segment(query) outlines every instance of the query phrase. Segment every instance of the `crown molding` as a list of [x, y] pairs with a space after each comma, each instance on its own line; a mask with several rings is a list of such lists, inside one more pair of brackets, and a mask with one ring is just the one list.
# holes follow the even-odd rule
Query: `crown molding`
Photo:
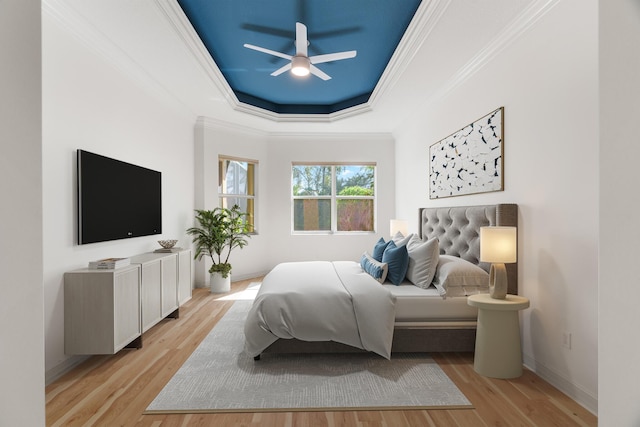
[[394, 139], [393, 134], [389, 132], [380, 132], [376, 133], [370, 132], [328, 132], [324, 131], [312, 132], [275, 132], [265, 131], [250, 127], [246, 125], [241, 125], [211, 117], [199, 116], [196, 121], [196, 128], [215, 130], [224, 129], [238, 133], [242, 133], [265, 138], [275, 138], [280, 139], [295, 138], [345, 139], [357, 137], [372, 140], [385, 140]]
[[500, 53], [510, 45], [559, 3], [559, 0], [535, 0], [508, 25], [488, 44], [460, 69], [424, 103], [430, 104], [444, 97], [461, 85], [495, 58]]
[[292, 122], [328, 123], [362, 114], [372, 110], [368, 104], [362, 104], [332, 113], [326, 114], [288, 114], [278, 113], [240, 102], [237, 99], [233, 106], [236, 111], [281, 123]]
[[402, 74], [411, 62], [422, 45], [427, 39], [442, 17], [452, 0], [433, 0], [431, 1], [422, 1], [400, 42], [377, 84], [369, 100], [369, 105], [373, 107], [377, 103], [384, 93], [393, 87], [397, 82]]
[[277, 138], [277, 140], [303, 138], [312, 138], [324, 140], [337, 140], [359, 138], [364, 138], [370, 141], [377, 140], [395, 140], [391, 132], [380, 132], [376, 133], [372, 132], [360, 132], [356, 131], [352, 132], [333, 132], [319, 131], [317, 132], [271, 132], [267, 134], [271, 138]]
[[227, 102], [233, 105], [241, 104], [240, 103], [215, 62], [209, 53], [179, 5], [176, 0], [154, 0], [157, 7], [165, 17], [193, 55], [201, 67], [225, 98]]

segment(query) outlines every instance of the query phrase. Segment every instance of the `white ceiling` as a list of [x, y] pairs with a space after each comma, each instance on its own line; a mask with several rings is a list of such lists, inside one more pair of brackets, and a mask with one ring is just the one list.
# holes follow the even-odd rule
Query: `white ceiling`
[[204, 56], [199, 40], [181, 26], [180, 8], [174, 0], [43, 0], [43, 12], [74, 33], [99, 54], [171, 105], [195, 117], [203, 116], [269, 133], [300, 132], [392, 132], [420, 112], [421, 107], [443, 95], [479, 69], [514, 38], [536, 21], [537, 17], [553, 4], [555, 0], [423, 0], [418, 12], [367, 106], [335, 117], [313, 118], [267, 117], [237, 103], [214, 64]]

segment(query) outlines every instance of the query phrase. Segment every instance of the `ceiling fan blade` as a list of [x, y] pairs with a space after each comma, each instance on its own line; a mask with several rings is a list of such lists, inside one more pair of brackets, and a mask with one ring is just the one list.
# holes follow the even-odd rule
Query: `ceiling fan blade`
[[335, 53], [320, 55], [312, 56], [308, 58], [312, 64], [324, 63], [339, 60], [352, 58], [356, 56], [357, 51], [353, 50], [351, 51], [339, 52]]
[[292, 59], [292, 56], [279, 52], [268, 49], [253, 45], [249, 44], [243, 44], [244, 47], [271, 55], [290, 60]]
[[331, 79], [331, 77], [313, 65], [310, 64], [310, 73], [326, 81]]
[[308, 56], [307, 45], [308, 47], [307, 31], [307, 27], [303, 24], [299, 22], [296, 22], [296, 38], [295, 42], [296, 46], [296, 55], [303, 56]]
[[277, 76], [291, 69], [291, 63], [286, 64], [286, 65], [271, 73], [271, 76]]

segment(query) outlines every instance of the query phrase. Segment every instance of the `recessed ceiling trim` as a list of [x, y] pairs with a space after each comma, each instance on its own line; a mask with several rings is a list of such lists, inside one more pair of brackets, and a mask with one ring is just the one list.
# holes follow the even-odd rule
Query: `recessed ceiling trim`
[[377, 102], [387, 90], [391, 89], [397, 82], [416, 54], [444, 14], [452, 0], [423, 0], [417, 10], [400, 42], [377, 84], [369, 100], [369, 104], [373, 108]]
[[287, 114], [277, 113], [248, 104], [239, 102], [234, 108], [236, 111], [271, 120], [277, 122], [302, 122], [327, 123], [361, 114], [372, 110], [368, 104], [363, 104], [348, 108], [335, 113], [323, 114]]
[[449, 84], [445, 85], [443, 89], [450, 91], [461, 84], [492, 60], [501, 52], [557, 4], [560, 0], [537, 0], [532, 3], [507, 26], [486, 46], [481, 50], [466, 64], [456, 73]]
[[438, 100], [443, 98], [473, 76], [477, 72], [485, 66], [546, 14], [560, 1], [558, 0], [537, 0], [533, 2], [523, 11], [491, 41], [475, 55], [462, 67], [425, 102], [424, 105], [432, 104]]
[[[175, 0], [169, 1], [155, 0], [155, 3], [165, 16], [193, 54], [205, 72], [224, 95], [226, 100], [234, 110], [277, 122], [332, 122], [372, 111], [372, 99], [378, 96], [391, 86], [397, 73], [406, 67], [405, 58], [411, 59], [416, 52], [410, 49], [419, 47], [428, 35], [450, 2], [450, 0], [441, 0], [423, 1], [418, 9], [419, 19], [412, 19], [410, 26], [420, 39], [409, 43], [405, 34], [400, 43], [407, 46], [400, 49], [400, 53], [394, 53], [395, 59], [391, 65], [386, 67], [368, 102], [327, 114], [299, 114], [277, 113], [242, 102], [238, 98], [224, 77], [180, 6]], [[430, 14], [435, 12], [435, 18]]]
[[[342, 110], [326, 114], [298, 114], [278, 113], [240, 101], [226, 80], [176, 0], [165, 1], [155, 0], [156, 4], [176, 30], [205, 72], [223, 94], [229, 105], [236, 111], [277, 122], [332, 122], [372, 111], [384, 94], [396, 84], [423, 44], [440, 20], [451, 3], [451, 0], [423, 0], [410, 23], [397, 48], [367, 102]], [[463, 67], [443, 86], [435, 94], [429, 95], [429, 100], [437, 99], [459, 86], [492, 59], [514, 39], [527, 29], [556, 4], [559, 0], [536, 0], [522, 14]]]
[[395, 138], [391, 132], [329, 132], [325, 131], [311, 132], [275, 132], [265, 131], [210, 117], [201, 116], [196, 119], [196, 127], [214, 130], [225, 129], [266, 138], [275, 138], [279, 140], [287, 139], [306, 138], [314, 138], [326, 140], [333, 139], [349, 139], [355, 136], [365, 138], [369, 140], [387, 140]]
[[231, 105], [237, 105], [239, 102], [233, 91], [226, 81], [219, 68], [209, 53], [176, 0], [165, 1], [161, 0], [155, 0], [156, 5], [188, 47], [204, 71], [209, 77]]
[[350, 139], [355, 137], [364, 138], [370, 141], [387, 140], [393, 140], [394, 138], [392, 133], [386, 132], [381, 132], [377, 133], [371, 132], [269, 132], [267, 137], [276, 139], [279, 141], [290, 139], [301, 139], [305, 138], [307, 139], [311, 138], [319, 140], [328, 140], [335, 139], [339, 140]]

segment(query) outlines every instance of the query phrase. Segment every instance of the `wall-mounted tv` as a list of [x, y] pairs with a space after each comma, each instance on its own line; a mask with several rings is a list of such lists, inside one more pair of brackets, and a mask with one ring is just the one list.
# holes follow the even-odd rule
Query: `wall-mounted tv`
[[161, 173], [153, 170], [82, 150], [77, 150], [78, 228], [78, 244], [85, 244], [158, 234], [162, 233]]

